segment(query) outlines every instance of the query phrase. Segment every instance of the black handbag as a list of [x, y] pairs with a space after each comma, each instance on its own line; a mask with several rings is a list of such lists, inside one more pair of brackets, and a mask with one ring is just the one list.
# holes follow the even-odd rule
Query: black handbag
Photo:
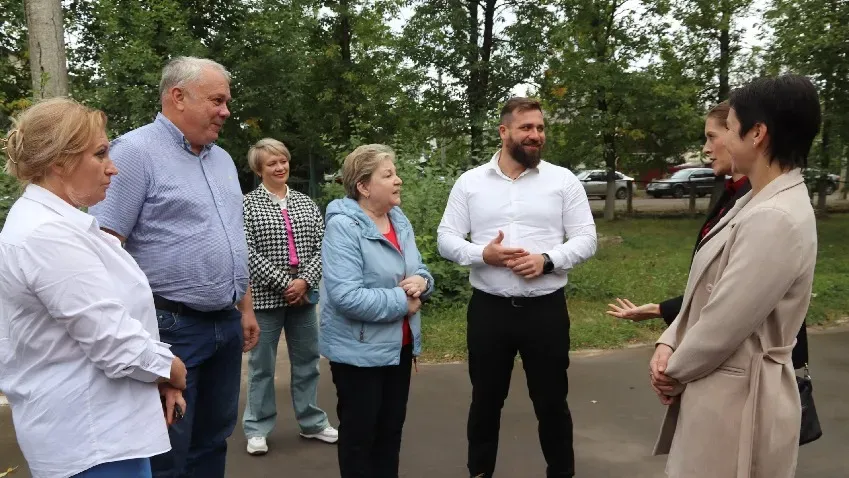
[[813, 391], [812, 381], [807, 364], [805, 364], [805, 373], [803, 377], [796, 377], [800, 395], [802, 413], [799, 445], [804, 445], [818, 439], [822, 436], [822, 432], [816, 410], [812, 393]]

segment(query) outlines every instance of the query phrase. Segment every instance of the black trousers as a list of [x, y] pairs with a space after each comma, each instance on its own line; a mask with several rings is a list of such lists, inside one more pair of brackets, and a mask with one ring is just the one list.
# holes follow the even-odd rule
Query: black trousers
[[473, 390], [467, 428], [468, 443], [468, 469], [472, 477], [491, 477], [495, 469], [502, 407], [508, 394], [515, 357], [520, 354], [537, 420], [540, 444], [547, 463], [547, 477], [574, 477], [573, 424], [567, 402], [570, 335], [570, 325], [563, 289], [538, 298], [503, 298], [475, 290], [469, 303], [467, 341], [469, 356], [469, 372]]
[[412, 344], [402, 347], [399, 366], [360, 367], [334, 362], [330, 363], [333, 380], [337, 390], [337, 413], [339, 420], [338, 458], [341, 478], [398, 478], [399, 459], [403, 427], [406, 415], [412, 364]]

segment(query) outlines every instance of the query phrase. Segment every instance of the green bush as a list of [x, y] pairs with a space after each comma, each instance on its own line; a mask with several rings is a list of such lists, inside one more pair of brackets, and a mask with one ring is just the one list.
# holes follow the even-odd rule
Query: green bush
[[[417, 244], [424, 261], [433, 275], [436, 287], [431, 303], [437, 307], [465, 301], [469, 298], [471, 290], [468, 281], [468, 269], [441, 258], [437, 248], [437, 229], [450, 193], [454, 178], [458, 176], [458, 171], [418, 165], [415, 161], [400, 159], [397, 162], [398, 173], [404, 182], [402, 188], [402, 209], [413, 225]], [[323, 210], [330, 201], [344, 196], [344, 190], [341, 184], [331, 182], [325, 184], [322, 189], [322, 194], [318, 201]]]
[[0, 228], [2, 228], [11, 205], [18, 196], [20, 192], [19, 185], [15, 179], [1, 172], [0, 173]]

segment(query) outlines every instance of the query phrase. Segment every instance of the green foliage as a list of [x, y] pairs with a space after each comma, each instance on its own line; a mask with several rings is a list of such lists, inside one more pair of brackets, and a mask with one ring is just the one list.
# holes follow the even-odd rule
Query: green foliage
[[17, 181], [12, 177], [0, 172], [0, 228], [2, 228], [9, 210], [19, 195], [20, 191], [20, 187]]
[[[632, 219], [598, 224], [600, 247], [595, 257], [573, 270], [569, 275], [567, 298], [571, 324], [572, 349], [620, 347], [627, 344], [648, 342], [657, 338], [666, 325], [659, 319], [635, 323], [613, 318], [604, 313], [609, 303], [617, 298], [627, 298], [638, 304], [654, 303], [682, 294], [686, 285], [695, 232], [701, 224], [701, 219]], [[819, 246], [812, 301], [807, 316], [807, 325], [815, 326], [832, 324], [849, 316], [849, 286], [845, 279], [849, 273], [849, 242], [845, 241], [845, 231], [849, 230], [849, 215], [841, 213], [818, 221]], [[445, 307], [426, 306], [423, 319], [425, 359], [434, 361], [461, 360], [465, 358], [466, 306], [458, 300]]]
[[4, 0], [3, 6], [0, 10], [0, 132], [4, 133], [11, 125], [10, 117], [28, 106], [31, 86], [25, 21], [24, 4], [23, 0]]
[[[638, 5], [598, 0], [553, 0], [553, 5], [565, 13], [552, 30], [548, 66], [540, 80], [540, 94], [551, 117], [551, 126], [547, 135], [547, 158], [566, 167], [605, 167], [635, 172], [667, 164], [698, 144], [701, 136], [703, 111], [698, 102], [700, 85], [687, 76], [688, 65], [665, 34], [668, 27], [662, 20], [667, 8], [663, 2], [644, 2]], [[656, 59], [648, 67], [636, 68], [635, 64], [648, 58]]]
[[820, 166], [823, 171], [837, 170], [839, 163], [835, 164], [831, 159], [840, 159], [844, 154], [845, 145], [849, 143], [849, 39], [849, 3], [838, 0], [775, 0], [766, 15], [767, 21], [774, 31], [773, 41], [769, 47], [768, 64], [771, 74], [786, 70], [808, 76], [817, 84], [822, 105], [823, 119], [821, 135], [814, 147], [811, 162]]

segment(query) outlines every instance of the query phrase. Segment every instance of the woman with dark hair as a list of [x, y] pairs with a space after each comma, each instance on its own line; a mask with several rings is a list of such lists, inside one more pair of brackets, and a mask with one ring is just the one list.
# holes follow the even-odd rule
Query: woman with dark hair
[[[727, 120], [731, 104], [726, 100], [716, 105], [708, 112], [705, 122], [705, 142], [702, 151], [707, 157], [716, 176], [732, 176], [726, 182], [725, 188], [699, 230], [693, 254], [698, 251], [699, 245], [711, 229], [716, 224], [731, 210], [738, 200], [751, 190], [751, 185], [747, 177], [739, 171], [733, 171], [731, 156], [726, 147], [724, 137], [727, 130]], [[670, 326], [682, 309], [683, 295], [657, 303], [650, 303], [637, 306], [629, 300], [617, 298], [617, 304], [609, 304], [608, 315], [637, 322], [661, 317]], [[807, 334], [804, 322], [797, 335], [797, 343], [792, 354], [794, 370], [805, 366], [808, 360]]]
[[[732, 172], [731, 157], [724, 144], [724, 138], [727, 127], [726, 123], [730, 107], [728, 100], [715, 105], [708, 113], [705, 122], [705, 142], [702, 151], [707, 157], [716, 176], [724, 176], [731, 175], [722, 194], [717, 201], [714, 207], [708, 214], [704, 224], [699, 230], [694, 253], [698, 250], [699, 243], [710, 230], [734, 205], [738, 199], [750, 191], [751, 187], [746, 176], [738, 172]], [[630, 300], [617, 298], [617, 304], [609, 304], [608, 314], [618, 318], [631, 320], [636, 322], [661, 317], [667, 324], [671, 324], [680, 312], [683, 296], [678, 296], [659, 303], [652, 303], [636, 306]]]
[[802, 408], [790, 354], [798, 331], [804, 320], [810, 301], [817, 247], [815, 218], [801, 171], [806, 165], [811, 143], [819, 131], [821, 116], [818, 96], [812, 83], [804, 77], [790, 75], [756, 80], [732, 93], [724, 141], [732, 160], [733, 170], [748, 176], [752, 189], [699, 241], [679, 315], [660, 338], [650, 364], [652, 386], [663, 404], [669, 405], [654, 454], [669, 454], [666, 470], [669, 477], [707, 477], [792, 478], [796, 470]]

